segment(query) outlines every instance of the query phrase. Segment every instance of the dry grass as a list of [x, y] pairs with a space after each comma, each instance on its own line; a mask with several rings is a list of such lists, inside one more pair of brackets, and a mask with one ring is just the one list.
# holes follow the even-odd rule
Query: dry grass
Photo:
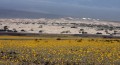
[[120, 65], [120, 39], [102, 39], [98, 38], [94, 39], [86, 38], [82, 38], [80, 39], [76, 39], [68, 40], [62, 39], [64, 40], [58, 39], [52, 39], [30, 40], [0, 40], [0, 65]]

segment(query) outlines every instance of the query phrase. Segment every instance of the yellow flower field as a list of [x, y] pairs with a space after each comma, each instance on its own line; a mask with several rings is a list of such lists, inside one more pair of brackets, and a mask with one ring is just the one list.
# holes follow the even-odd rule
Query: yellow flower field
[[0, 40], [0, 65], [120, 65], [120, 39], [111, 39], [93, 38], [80, 38], [78, 39], [44, 39], [26, 40]]

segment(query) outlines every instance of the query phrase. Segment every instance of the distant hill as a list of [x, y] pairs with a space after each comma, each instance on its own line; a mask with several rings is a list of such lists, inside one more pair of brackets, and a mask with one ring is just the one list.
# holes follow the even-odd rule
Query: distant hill
[[32, 12], [22, 11], [14, 10], [4, 9], [0, 9], [0, 18], [58, 18], [63, 16], [52, 14], [40, 13]]

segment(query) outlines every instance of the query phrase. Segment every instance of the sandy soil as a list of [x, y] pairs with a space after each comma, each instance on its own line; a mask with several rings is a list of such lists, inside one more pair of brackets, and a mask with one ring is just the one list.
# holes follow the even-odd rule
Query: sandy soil
[[[88, 20], [90, 19], [77, 19], [69, 18], [65, 19], [67, 18], [53, 19], [49, 19], [42, 18], [38, 19], [0, 19], [0, 29], [4, 29], [4, 26], [8, 26], [9, 31], [10, 30], [15, 30], [16, 28], [17, 32], [23, 32], [20, 30], [25, 30], [24, 33], [41, 33], [56, 34], [84, 34], [81, 32], [87, 32], [87, 34], [92, 34], [101, 33], [103, 35], [110, 35], [115, 33], [116, 30], [117, 32], [118, 33], [114, 35], [119, 36], [120, 36], [120, 22], [115, 22], [103, 21], [92, 19]], [[110, 27], [112, 27], [112, 30], [110, 30]], [[88, 26], [90, 25], [93, 27]], [[106, 31], [109, 33], [104, 32]], [[105, 27], [106, 25], [107, 27], [107, 28]], [[82, 31], [80, 30], [83, 29]], [[98, 30], [101, 29], [103, 30]]]

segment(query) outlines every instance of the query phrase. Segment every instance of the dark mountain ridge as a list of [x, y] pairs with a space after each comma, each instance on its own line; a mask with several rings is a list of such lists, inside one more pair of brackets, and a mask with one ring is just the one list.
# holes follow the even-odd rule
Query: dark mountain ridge
[[58, 18], [63, 16], [59, 15], [51, 14], [43, 13], [32, 12], [24, 11], [14, 10], [4, 9], [0, 9], [0, 18]]

